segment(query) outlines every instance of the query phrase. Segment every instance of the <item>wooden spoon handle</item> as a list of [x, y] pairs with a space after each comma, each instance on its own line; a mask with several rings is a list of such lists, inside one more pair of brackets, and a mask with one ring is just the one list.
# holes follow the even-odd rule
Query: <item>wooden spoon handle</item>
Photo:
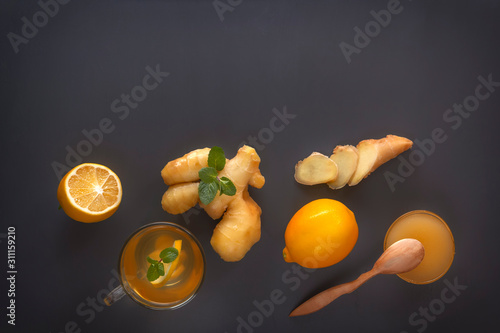
[[326, 290], [314, 296], [302, 304], [290, 313], [289, 317], [305, 315], [318, 311], [339, 297], [345, 294], [351, 293], [359, 287], [368, 280], [379, 273], [372, 270], [367, 272], [360, 275], [356, 280], [333, 287]]

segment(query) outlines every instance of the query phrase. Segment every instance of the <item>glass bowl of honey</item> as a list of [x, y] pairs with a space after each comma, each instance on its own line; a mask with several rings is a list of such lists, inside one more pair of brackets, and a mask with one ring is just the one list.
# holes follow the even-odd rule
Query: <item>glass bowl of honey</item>
[[434, 282], [443, 276], [448, 270], [453, 262], [455, 251], [455, 245], [453, 235], [450, 229], [443, 219], [436, 214], [425, 210], [415, 210], [407, 213], [401, 216], [392, 223], [386, 234], [384, 242], [384, 250], [397, 241], [406, 238], [411, 238], [419, 240], [425, 248], [425, 254], [423, 260], [416, 268], [406, 273], [398, 274], [399, 277], [408, 282], [415, 284], [426, 284]]

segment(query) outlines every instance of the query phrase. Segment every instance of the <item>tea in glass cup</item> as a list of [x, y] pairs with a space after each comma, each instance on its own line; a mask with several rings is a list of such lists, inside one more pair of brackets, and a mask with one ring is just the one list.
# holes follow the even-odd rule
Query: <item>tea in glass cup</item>
[[[201, 246], [197, 239], [185, 228], [170, 222], [158, 222], [144, 226], [132, 234], [126, 242], [122, 249], [119, 260], [119, 270], [121, 278], [121, 285], [110, 293], [105, 299], [106, 304], [110, 305], [120, 298], [126, 293], [135, 301], [144, 306], [153, 309], [173, 309], [181, 307], [191, 300], [196, 294], [203, 281], [205, 270], [205, 257]], [[174, 243], [178, 244], [182, 243], [175, 268], [167, 280], [160, 284], [155, 284], [148, 280], [147, 274], [150, 263], [147, 258], [159, 260], [159, 255], [164, 249], [173, 247]]]

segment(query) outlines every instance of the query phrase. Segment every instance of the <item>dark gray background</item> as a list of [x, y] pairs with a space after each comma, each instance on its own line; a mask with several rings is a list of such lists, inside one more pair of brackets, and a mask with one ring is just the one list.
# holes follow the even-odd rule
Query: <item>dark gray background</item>
[[[1, 331], [63, 333], [68, 322], [74, 321], [82, 332], [237, 332], [239, 317], [246, 319], [256, 308], [253, 302], [266, 300], [274, 289], [280, 289], [286, 298], [254, 332], [416, 332], [424, 326], [409, 324], [411, 314], [436, 303], [449, 280], [468, 287], [427, 326], [425, 332], [467, 332], [491, 326], [498, 311], [498, 207], [499, 160], [497, 156], [500, 91], [495, 91], [455, 130], [442, 119], [445, 111], [474, 93], [480, 75], [500, 82], [500, 1], [401, 1], [403, 9], [348, 65], [338, 45], [343, 41], [352, 45], [356, 26], [363, 28], [372, 18], [369, 11], [386, 9], [388, 1], [243, 1], [220, 20], [211, 1], [73, 1], [59, 7], [59, 11], [16, 55], [6, 35], [10, 32], [20, 34], [24, 15], [30, 20], [40, 8], [35, 1], [4, 0], [0, 6], [2, 180], [1, 233], [5, 234], [8, 226], [17, 227], [16, 327], [7, 326], [6, 239], [1, 237]], [[250, 193], [262, 208], [262, 238], [240, 263], [224, 263], [208, 244], [215, 224], [204, 212], [190, 217], [188, 224], [181, 216], [171, 216], [161, 209], [160, 200], [165, 188], [159, 173], [166, 162], [198, 147], [221, 145], [230, 157], [250, 134], [255, 136], [270, 124], [274, 109], [285, 109], [296, 117], [259, 152], [267, 185]], [[150, 311], [127, 299], [95, 313], [95, 318], [75, 312], [88, 297], [95, 298], [110, 281], [121, 246], [129, 234], [146, 223], [167, 220], [186, 226], [201, 240], [207, 256], [207, 271], [203, 288], [191, 303], [176, 311]], [[456, 241], [456, 258], [445, 278], [426, 286], [411, 285], [394, 276], [380, 276], [314, 315], [290, 319], [287, 314], [304, 300], [327, 287], [352, 280], [369, 269], [381, 253], [385, 231], [398, 216], [414, 208], [435, 211], [448, 222]], [[443, 128], [448, 138], [392, 193], [384, 177], [386, 171], [397, 173], [398, 159], [386, 164], [357, 186], [332, 192], [325, 186], [305, 187], [293, 181], [294, 164], [314, 150], [329, 154], [337, 144], [355, 144], [362, 139], [382, 137], [390, 133], [424, 141], [435, 128]], [[308, 202], [322, 197], [340, 200], [356, 214], [360, 236], [352, 253], [343, 262], [290, 281], [292, 266], [281, 259], [285, 227], [295, 211]], [[124, 193], [120, 208], [110, 219], [93, 225], [74, 222], [57, 209], [56, 189], [59, 181], [50, 163], [64, 163], [67, 145], [74, 148], [84, 137], [81, 131], [95, 129], [103, 118], [110, 118], [115, 128], [83, 161], [106, 164], [121, 177]], [[122, 120], [111, 109], [111, 102], [141, 83], [147, 65], [171, 74]]]

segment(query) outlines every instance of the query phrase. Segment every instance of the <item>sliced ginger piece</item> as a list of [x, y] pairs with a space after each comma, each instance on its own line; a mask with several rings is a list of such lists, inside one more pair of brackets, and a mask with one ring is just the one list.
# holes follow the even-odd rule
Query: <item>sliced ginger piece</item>
[[382, 164], [392, 159], [412, 147], [413, 143], [412, 141], [406, 138], [393, 135], [387, 135], [386, 137], [378, 140], [372, 139], [361, 141], [357, 146], [359, 157], [358, 164], [355, 172], [347, 184], [350, 186], [357, 185], [361, 180], [365, 178]]
[[338, 173], [338, 169], [335, 162], [321, 153], [313, 152], [311, 155], [303, 160], [298, 162], [295, 167], [295, 178], [297, 182], [306, 185], [315, 185], [330, 182], [336, 180]]
[[338, 175], [336, 180], [327, 183], [328, 186], [333, 189], [339, 189], [345, 186], [352, 176], [356, 170], [358, 163], [359, 156], [357, 148], [351, 145], [347, 145], [343, 146], [338, 146], [334, 149], [333, 153], [330, 157], [336, 164], [338, 168]]

